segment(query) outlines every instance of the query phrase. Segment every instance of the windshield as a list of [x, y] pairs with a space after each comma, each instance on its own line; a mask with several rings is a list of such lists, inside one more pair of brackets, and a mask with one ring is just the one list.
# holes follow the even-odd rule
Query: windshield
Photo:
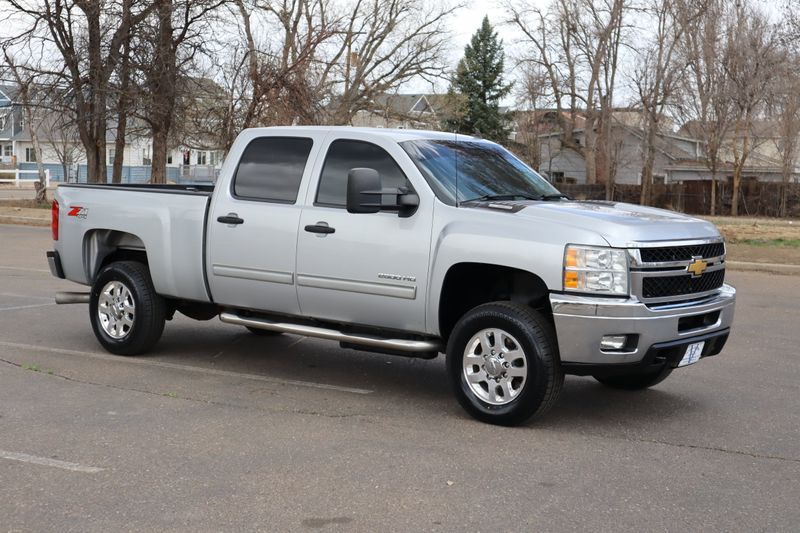
[[499, 145], [485, 141], [416, 140], [399, 143], [415, 163], [440, 200], [450, 205], [475, 200], [503, 199], [507, 200], [524, 199], [538, 199], [545, 196], [559, 195], [559, 191], [537, 173]]

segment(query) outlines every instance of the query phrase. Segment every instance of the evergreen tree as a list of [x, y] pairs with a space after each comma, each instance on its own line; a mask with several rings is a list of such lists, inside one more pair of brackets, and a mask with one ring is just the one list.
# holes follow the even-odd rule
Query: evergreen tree
[[507, 113], [501, 112], [499, 108], [500, 100], [511, 92], [512, 83], [505, 84], [503, 79], [504, 61], [503, 45], [489, 21], [488, 17], [484, 17], [481, 27], [473, 36], [470, 43], [465, 47], [464, 56], [460, 61], [449, 91], [452, 101], [459, 103], [457, 115], [447, 121], [448, 127], [462, 133], [479, 136], [498, 142], [507, 142], [509, 130]]

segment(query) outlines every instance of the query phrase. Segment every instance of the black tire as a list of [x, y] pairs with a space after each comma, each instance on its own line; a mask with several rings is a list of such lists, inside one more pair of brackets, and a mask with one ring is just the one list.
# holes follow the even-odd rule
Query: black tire
[[[539, 312], [527, 306], [510, 302], [494, 302], [481, 305], [471, 310], [460, 319], [450, 335], [447, 347], [447, 372], [457, 398], [462, 407], [475, 418], [486, 423], [508, 426], [519, 425], [534, 416], [543, 414], [555, 403], [560, 393], [564, 378], [561, 368], [555, 334], [552, 324]], [[516, 398], [503, 405], [494, 405], [483, 400], [472, 390], [467, 382], [463, 363], [467, 346], [471, 338], [482, 330], [489, 328], [499, 328], [512, 335], [518, 342], [525, 353], [528, 374]]]
[[611, 388], [633, 391], [645, 389], [657, 385], [666, 379], [671, 373], [673, 369], [666, 366], [653, 372], [649, 372], [611, 376], [594, 375], [593, 377], [602, 384]]
[[[156, 293], [147, 266], [136, 261], [120, 261], [108, 265], [100, 272], [92, 288], [89, 308], [92, 327], [97, 339], [106, 350], [114, 354], [127, 356], [145, 353], [155, 345], [162, 335], [165, 323], [166, 305], [164, 298]], [[129, 290], [136, 311], [132, 323], [125, 333], [121, 333], [121, 338], [115, 338], [104, 329], [98, 310], [102, 291], [111, 282], [120, 282]]]
[[282, 335], [284, 333], [280, 332], [247, 326], [244, 327], [253, 334], [258, 336], [269, 337], [273, 337]]

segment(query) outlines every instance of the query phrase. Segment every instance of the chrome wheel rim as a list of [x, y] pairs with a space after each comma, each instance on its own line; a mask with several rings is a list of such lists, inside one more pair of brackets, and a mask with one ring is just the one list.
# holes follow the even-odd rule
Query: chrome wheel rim
[[520, 343], [509, 332], [496, 328], [479, 330], [467, 343], [463, 358], [463, 371], [466, 382], [473, 394], [484, 402], [493, 405], [504, 405], [510, 403], [520, 395], [526, 383], [528, 371], [527, 359]]
[[106, 334], [115, 339], [122, 339], [130, 333], [135, 321], [135, 305], [132, 293], [127, 286], [118, 281], [110, 281], [103, 288], [99, 295], [97, 313], [101, 326]]

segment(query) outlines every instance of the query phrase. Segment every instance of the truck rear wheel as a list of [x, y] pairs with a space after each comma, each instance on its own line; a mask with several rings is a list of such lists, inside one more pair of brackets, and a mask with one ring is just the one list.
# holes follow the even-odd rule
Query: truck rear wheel
[[508, 426], [520, 424], [533, 416], [542, 414], [554, 404], [560, 393], [564, 377], [561, 369], [553, 326], [540, 312], [523, 305], [510, 302], [495, 302], [476, 307], [462, 317], [451, 332], [447, 348], [447, 370], [459, 403], [472, 416], [484, 422]]
[[143, 353], [152, 348], [161, 337], [165, 323], [166, 305], [164, 299], [156, 293], [147, 267], [142, 263], [131, 261], [121, 261], [112, 263], [104, 268], [98, 276], [92, 288], [90, 302], [90, 318], [93, 330], [97, 339], [106, 350], [117, 355], [135, 355]]
[[606, 386], [613, 388], [625, 390], [642, 390], [657, 385], [666, 379], [671, 373], [673, 369], [667, 366], [654, 372], [650, 372], [612, 376], [601, 376], [595, 375], [593, 376], [597, 381]]

